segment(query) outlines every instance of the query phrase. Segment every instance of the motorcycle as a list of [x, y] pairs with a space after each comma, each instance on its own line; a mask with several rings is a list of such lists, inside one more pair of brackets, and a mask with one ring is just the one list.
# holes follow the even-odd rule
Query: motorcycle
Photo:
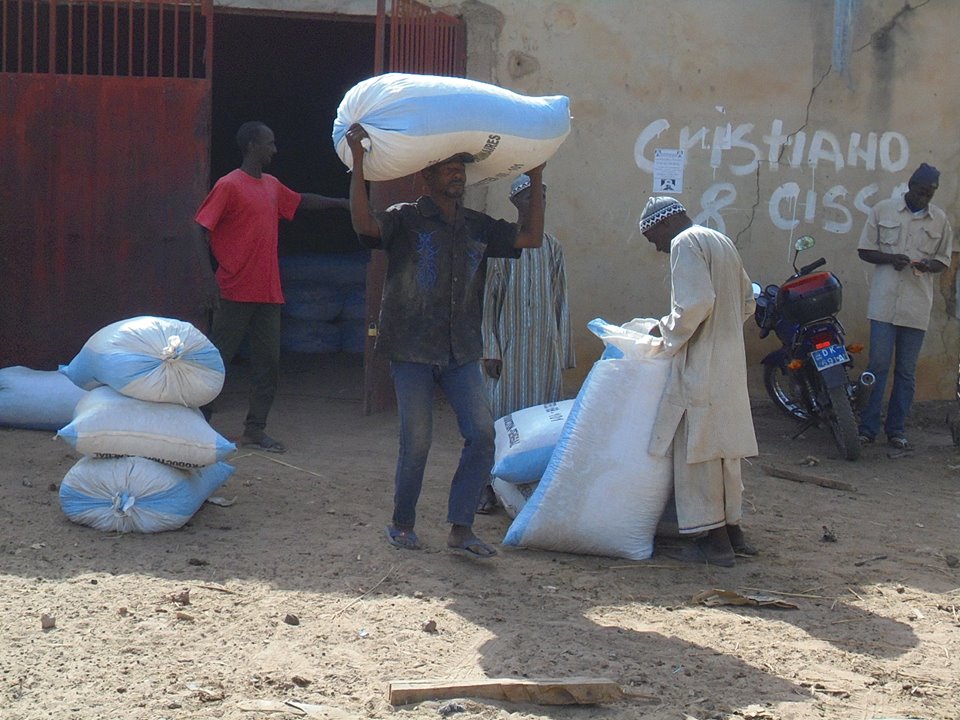
[[831, 271], [813, 272], [827, 263], [823, 257], [798, 269], [797, 260], [800, 253], [814, 246], [814, 238], [805, 235], [794, 242], [793, 263], [794, 274], [780, 285], [754, 286], [757, 305], [754, 316], [764, 339], [773, 331], [782, 345], [763, 358], [765, 389], [778, 408], [803, 424], [794, 437], [798, 436], [813, 426], [827, 426], [842, 457], [853, 462], [860, 456], [860, 447], [855, 411], [864, 407], [875, 380], [870, 371], [862, 372], [854, 383], [849, 380], [848, 371], [854, 366], [850, 355], [863, 350], [863, 345], [846, 345], [844, 330], [837, 316], [842, 304], [842, 283]]

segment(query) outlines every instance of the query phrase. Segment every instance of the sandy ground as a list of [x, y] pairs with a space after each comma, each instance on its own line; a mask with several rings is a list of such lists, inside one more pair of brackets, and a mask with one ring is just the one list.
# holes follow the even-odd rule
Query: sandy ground
[[[395, 415], [361, 416], [359, 396], [360, 367], [342, 357], [289, 359], [270, 429], [291, 448], [283, 457], [244, 452], [232, 460], [238, 471], [219, 494], [237, 501], [229, 508], [208, 504], [181, 530], [153, 535], [111, 535], [73, 524], [60, 511], [55, 487], [79, 457], [47, 432], [0, 430], [0, 717], [7, 719], [295, 718], [434, 718], [456, 708], [438, 700], [392, 708], [386, 696], [390, 680], [605, 677], [657, 701], [632, 700], [593, 706], [549, 706], [463, 697], [459, 718], [740, 719], [758, 720], [918, 718], [944, 720], [960, 717], [960, 567], [960, 458], [943, 423], [946, 402], [919, 406], [909, 433], [918, 448], [912, 456], [890, 459], [884, 446], [869, 447], [856, 464], [839, 460], [825, 431], [791, 439], [795, 426], [761, 397], [754, 402], [762, 456], [745, 468], [746, 529], [763, 554], [729, 569], [680, 565], [657, 554], [647, 563], [506, 548], [494, 562], [478, 563], [446, 551], [444, 515], [448, 480], [459, 454], [453, 415], [440, 403], [418, 530], [425, 547], [421, 552], [400, 551], [384, 542], [396, 448]], [[797, 608], [706, 606], [691, 601], [696, 594], [713, 588], [772, 595]], [[215, 425], [227, 436], [238, 431], [245, 398], [232, 378]], [[761, 463], [849, 483], [856, 491], [843, 491], [766, 476]], [[489, 540], [501, 539], [511, 521], [502, 513], [478, 518], [477, 531]], [[40, 629], [43, 613], [55, 616], [55, 629]], [[311, 704], [303, 711], [282, 703], [292, 700]]]

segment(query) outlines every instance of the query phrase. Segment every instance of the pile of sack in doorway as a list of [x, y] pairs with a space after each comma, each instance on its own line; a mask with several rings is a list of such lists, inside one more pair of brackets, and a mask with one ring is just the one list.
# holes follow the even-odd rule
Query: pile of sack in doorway
[[287, 351], [316, 354], [340, 352], [363, 353], [365, 341], [365, 284], [369, 251], [349, 253], [321, 253], [281, 256], [280, 261], [281, 276], [285, 302], [282, 311], [281, 348]]
[[210, 402], [220, 393], [224, 380], [224, 366], [219, 352], [205, 336], [190, 323], [174, 319], [144, 316], [109, 324], [91, 337], [72, 361], [59, 370], [86, 394], [76, 404], [72, 421], [58, 431], [57, 436], [84, 455], [65, 475], [59, 489], [60, 506], [71, 521], [112, 532], [155, 532], [180, 528], [231, 475], [235, 468], [222, 461], [236, 450], [235, 445], [221, 436], [207, 422], [198, 408]]

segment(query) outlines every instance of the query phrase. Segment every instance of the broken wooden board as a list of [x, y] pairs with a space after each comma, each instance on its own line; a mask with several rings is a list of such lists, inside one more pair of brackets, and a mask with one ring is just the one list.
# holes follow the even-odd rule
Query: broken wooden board
[[608, 679], [575, 677], [566, 679], [515, 679], [511, 678], [452, 681], [442, 679], [406, 680], [391, 681], [389, 685], [389, 703], [394, 706], [430, 700], [440, 700], [469, 697], [548, 705], [597, 704], [633, 699], [656, 700], [654, 697], [626, 691], [616, 683]]
[[804, 473], [799, 473], [788, 469], [782, 468], [769, 464], [760, 464], [761, 471], [770, 476], [790, 480], [795, 482], [815, 484], [822, 487], [849, 492], [857, 492], [856, 487], [844, 482], [823, 477]]

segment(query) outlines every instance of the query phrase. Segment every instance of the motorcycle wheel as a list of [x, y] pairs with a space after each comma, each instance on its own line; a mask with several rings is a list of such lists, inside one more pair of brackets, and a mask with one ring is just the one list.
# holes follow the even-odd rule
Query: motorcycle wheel
[[850, 462], [859, 459], [861, 449], [858, 434], [857, 424], [854, 415], [845, 387], [843, 385], [827, 389], [831, 405], [829, 424], [837, 447], [844, 458]]
[[788, 416], [801, 421], [807, 421], [810, 416], [802, 402], [802, 393], [790, 372], [780, 365], [772, 364], [765, 364], [764, 369], [764, 382], [767, 393], [777, 407]]

